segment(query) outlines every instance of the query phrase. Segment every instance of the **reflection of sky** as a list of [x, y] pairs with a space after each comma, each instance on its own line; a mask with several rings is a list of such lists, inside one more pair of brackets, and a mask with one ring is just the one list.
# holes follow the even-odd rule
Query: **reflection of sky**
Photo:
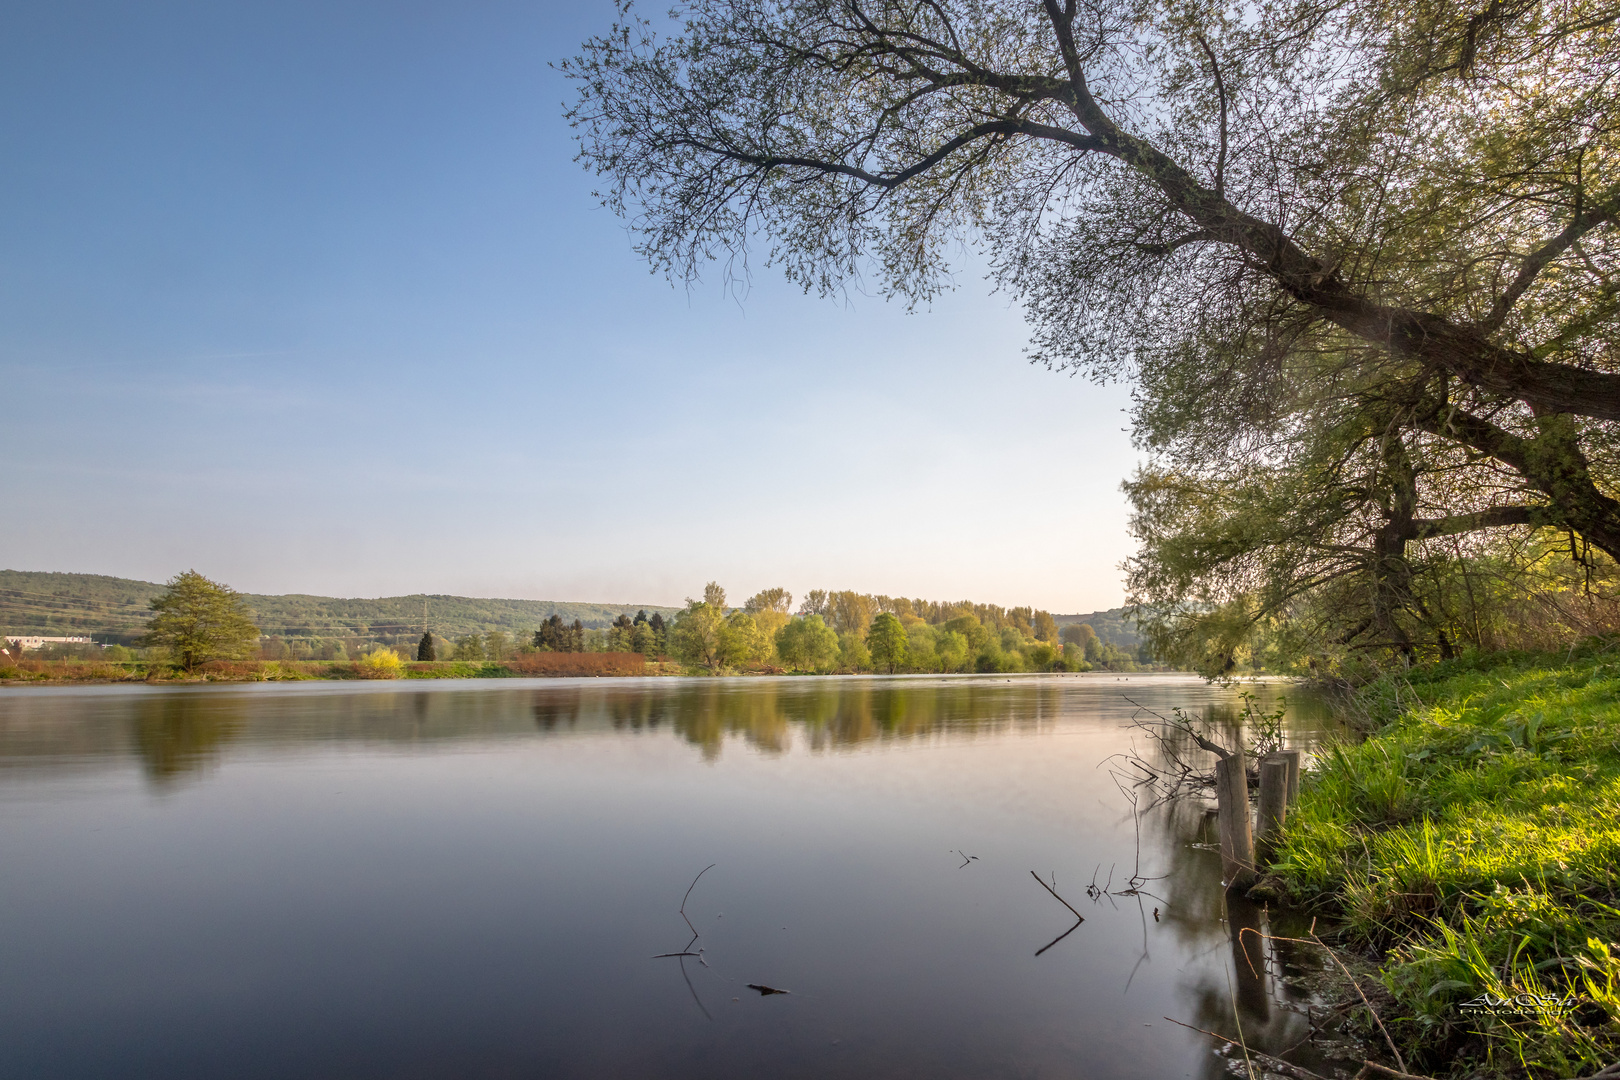
[[[1086, 899], [1087, 881], [1129, 876], [1137, 848], [1130, 810], [1099, 765], [1129, 737], [1115, 686], [1095, 679], [801, 680], [312, 689], [0, 696], [2, 783], [0, 910], [32, 932], [0, 940], [0, 1073], [35, 1076], [162, 1075], [934, 1076], [1177, 1076], [1207, 1068], [1209, 1041], [1163, 1023], [1164, 1014], [1216, 1029], [1234, 954], [1220, 919], [1214, 855], [1191, 848], [1201, 814], [1189, 803], [1144, 818], [1142, 860], [1154, 897]], [[710, 967], [686, 965], [712, 1023], [697, 1010], [673, 960], [650, 960], [689, 938], [675, 907], [695, 872], [712, 863], [687, 905]], [[1131, 694], [1156, 709], [1226, 694], [1189, 680], [1138, 679]], [[1073, 919], [1028, 877], [1035, 869], [1087, 915], [1073, 935], [1036, 957]], [[793, 995], [762, 999], [741, 989], [749, 981], [789, 988]], [[1275, 1024], [1257, 1042], [1292, 1031], [1280, 1009]]]
[[607, 0], [578, 4], [253, 0], [228, 4], [84, 2], [9, 6], [0, 53], [0, 359], [6, 453], [0, 501], [30, 509], [9, 523], [6, 559], [13, 568], [109, 572], [160, 581], [192, 565], [245, 591], [375, 595], [422, 592], [674, 604], [716, 576], [739, 598], [763, 587], [834, 588], [1089, 611], [1118, 604], [1128, 542], [1120, 483], [1137, 460], [1122, 430], [1129, 394], [1029, 368], [1020, 313], [987, 289], [979, 262], [962, 267], [960, 291], [917, 313], [856, 293], [846, 303], [805, 297], [755, 260], [755, 286], [742, 303], [712, 278], [689, 293], [650, 276], [618, 220], [597, 205], [561, 112], [570, 88], [549, 65], [614, 20]]

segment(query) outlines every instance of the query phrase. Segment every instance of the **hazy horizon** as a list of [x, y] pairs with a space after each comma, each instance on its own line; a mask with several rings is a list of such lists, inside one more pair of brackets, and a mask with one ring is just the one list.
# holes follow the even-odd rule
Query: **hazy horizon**
[[612, 22], [613, 5], [295, 3], [215, 7], [163, 1], [137, 8], [101, 2], [15, 10], [0, 48], [0, 132], [10, 150], [0, 180], [0, 372], [9, 440], [0, 497], [14, 508], [9, 560], [161, 581], [190, 566], [246, 592], [337, 595], [632, 596], [671, 606], [717, 579], [739, 598], [774, 584], [1033, 605], [1053, 611], [1107, 610], [1123, 600], [1119, 563], [1132, 551], [1119, 484], [1139, 460], [1125, 433], [1129, 388], [1094, 386], [1028, 365], [1023, 321], [969, 260], [955, 292], [914, 314], [876, 297], [808, 298], [756, 258], [745, 297], [712, 278], [688, 293], [647, 272], [620, 222], [596, 203], [561, 114], [567, 84], [549, 65]]
[[[439, 596], [478, 600], [495, 600], [589, 604], [607, 607], [635, 607], [680, 608], [682, 603], [667, 603], [639, 598], [620, 598], [596, 596], [523, 596], [492, 594], [482, 595], [417, 589], [385, 594], [319, 593], [298, 589], [268, 593], [261, 590], [241, 589], [229, 582], [223, 582], [239, 592], [256, 595], [300, 595], [349, 600], [379, 600], [419, 596]], [[1119, 608], [1118, 604], [1103, 608], [1064, 610], [1043, 608], [1040, 604], [1030, 605], [1023, 601], [967, 596], [907, 596], [906, 599], [949, 602], [960, 601], [996, 604], [1003, 607], [1031, 606], [1058, 616], [1095, 613]], [[105, 574], [87, 570], [50, 570], [30, 569], [0, 566], [0, 573], [50, 573], [115, 577], [161, 585], [174, 575], [166, 575], [160, 579]], [[754, 593], [738, 594], [727, 588], [728, 605], [739, 607]], [[790, 589], [796, 609], [806, 594]], [[692, 591], [695, 598], [701, 598], [702, 586]], [[817, 585], [808, 587], [836, 589], [840, 586]]]

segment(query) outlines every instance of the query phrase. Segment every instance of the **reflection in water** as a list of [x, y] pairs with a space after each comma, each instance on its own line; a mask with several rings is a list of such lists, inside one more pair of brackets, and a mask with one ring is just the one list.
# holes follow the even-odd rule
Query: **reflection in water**
[[218, 759], [225, 745], [240, 734], [244, 723], [240, 704], [227, 699], [174, 695], [139, 701], [132, 724], [132, 741], [152, 782], [160, 787], [173, 783], [185, 773], [199, 771]]
[[987, 732], [1015, 727], [1033, 729], [1049, 723], [1061, 713], [1061, 683], [971, 682], [941, 680], [779, 679], [740, 684], [719, 680], [684, 680], [631, 688], [548, 688], [536, 692], [531, 708], [535, 726], [543, 732], [608, 725], [616, 730], [651, 731], [666, 725], [712, 760], [720, 754], [727, 736], [739, 737], [760, 750], [785, 753], [793, 746], [797, 729], [810, 749], [849, 747], [880, 740], [915, 737], [948, 729], [954, 732]]
[[[1231, 959], [1220, 978], [1207, 971], [1184, 987], [1193, 1001], [1189, 1023], [1272, 1054], [1284, 1053], [1288, 1060], [1324, 1075], [1333, 1075], [1332, 1061], [1310, 1045], [1312, 1030], [1306, 1010], [1308, 995], [1296, 984], [1278, 977], [1320, 969], [1321, 961], [1286, 939], [1300, 934], [1299, 917], [1276, 914], [1221, 886], [1217, 820], [1212, 800], [1184, 797], [1154, 805], [1140, 819], [1149, 847], [1166, 861], [1161, 877], [1148, 885], [1166, 899], [1161, 915], [1188, 953], [1210, 948], [1210, 926], [1224, 923], [1224, 945]], [[1333, 719], [1325, 704], [1300, 694], [1290, 710], [1288, 746], [1310, 749]], [[1215, 731], [1229, 745], [1250, 734], [1240, 727], [1241, 710], [1225, 702], [1206, 703], [1200, 710], [1202, 728]], [[1145, 747], [1151, 763], [1163, 768], [1172, 754], [1192, 763], [1214, 760], [1177, 731]], [[1203, 1071], [1206, 1080], [1232, 1075], [1226, 1058], [1212, 1055]]]
[[[1105, 1080], [1226, 1073], [1208, 1040], [1159, 1023], [1168, 1015], [1330, 1074], [1313, 1052], [1284, 971], [1314, 960], [1273, 937], [1274, 914], [1222, 894], [1212, 818], [1198, 799], [1135, 809], [1107, 777], [1134, 734], [1123, 679], [1041, 677], [550, 680], [465, 685], [134, 689], [98, 694], [0, 693], [0, 795], [29, 812], [0, 814], [0, 861], [35, 860], [0, 883], [0, 904], [44, 945], [0, 940], [0, 1074], [37, 1077], [359, 1075], [734, 1078], [738, 1077], [1085, 1076]], [[1127, 692], [1157, 710], [1185, 707], [1233, 736], [1232, 691], [1188, 679], [1135, 679]], [[1321, 712], [1293, 710], [1295, 745], [1309, 744]], [[1082, 926], [1029, 879], [1033, 871], [1085, 916]], [[741, 993], [749, 984], [792, 987], [793, 995]], [[683, 956], [651, 959], [702, 930]]]

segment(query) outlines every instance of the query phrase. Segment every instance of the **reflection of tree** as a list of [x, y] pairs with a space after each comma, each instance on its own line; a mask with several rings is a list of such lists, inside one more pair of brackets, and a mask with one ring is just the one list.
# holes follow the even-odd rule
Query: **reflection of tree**
[[817, 750], [855, 746], [869, 742], [917, 737], [947, 731], [968, 734], [1045, 725], [1060, 713], [1061, 690], [1054, 686], [901, 680], [792, 678], [749, 680], [743, 684], [713, 680], [683, 680], [618, 689], [608, 686], [558, 686], [536, 691], [529, 703], [535, 726], [542, 731], [603, 726], [616, 730], [651, 731], [665, 724], [711, 759], [719, 754], [727, 737], [736, 737], [765, 752], [782, 753], [792, 748], [796, 730], [809, 748]]
[[676, 731], [713, 758], [727, 735], [739, 736], [760, 749], [779, 753], [791, 748], [794, 728], [801, 730], [813, 750], [854, 746], [873, 741], [910, 738], [948, 730], [969, 733], [1008, 728], [1017, 724], [1037, 725], [1058, 715], [1060, 694], [1056, 688], [1027, 685], [942, 684], [932, 681], [794, 680], [753, 683], [745, 688], [719, 683], [684, 684], [669, 691], [663, 699]]
[[577, 724], [580, 708], [580, 693], [576, 690], [567, 689], [537, 695], [532, 705], [532, 712], [536, 726], [542, 731], [554, 731], [559, 724], [571, 727]]
[[243, 725], [240, 704], [221, 697], [180, 694], [145, 699], [138, 702], [133, 725], [133, 740], [151, 781], [158, 786], [164, 786], [186, 773], [199, 770], [218, 757], [223, 746], [241, 732]]

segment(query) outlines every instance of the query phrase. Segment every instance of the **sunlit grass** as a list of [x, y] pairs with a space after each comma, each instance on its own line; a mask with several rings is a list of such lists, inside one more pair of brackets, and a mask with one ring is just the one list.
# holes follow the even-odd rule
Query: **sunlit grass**
[[[1331, 747], [1321, 755], [1290, 820], [1275, 868], [1298, 902], [1342, 913], [1349, 938], [1388, 949], [1383, 976], [1406, 1015], [1402, 1025], [1414, 1042], [1429, 1047], [1429, 1068], [1460, 1073], [1483, 1066], [1507, 1073], [1557, 1077], [1608, 1064], [1620, 1053], [1617, 884], [1620, 880], [1620, 657], [1596, 650], [1571, 657], [1514, 657], [1453, 662], [1369, 688], [1362, 698], [1377, 728], [1365, 742]], [[1457, 1006], [1481, 994], [1576, 996], [1580, 1008], [1518, 1016], [1466, 1015]]]

